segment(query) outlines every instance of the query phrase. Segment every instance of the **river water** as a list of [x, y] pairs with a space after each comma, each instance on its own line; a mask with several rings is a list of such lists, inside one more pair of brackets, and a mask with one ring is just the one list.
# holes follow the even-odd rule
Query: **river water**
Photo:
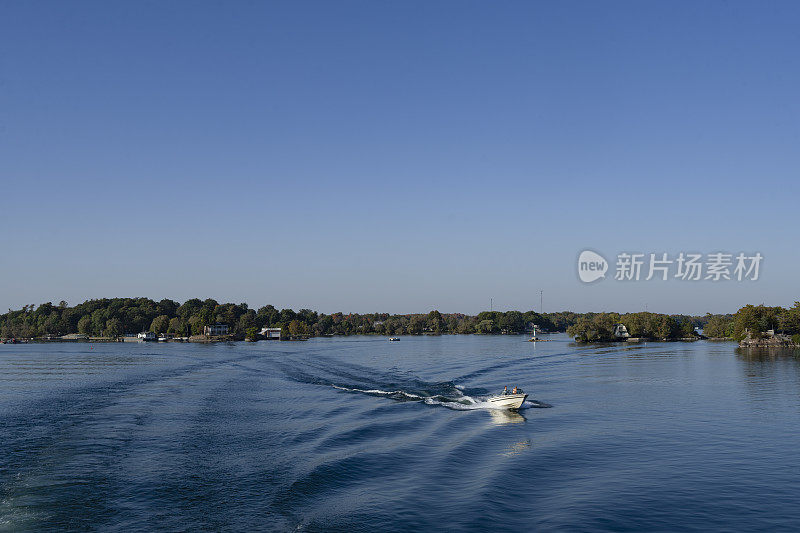
[[[0, 346], [0, 530], [194, 531], [198, 530], [277, 531], [479, 531], [501, 527], [513, 530], [800, 530], [800, 363], [793, 353], [758, 354], [738, 352], [732, 343], [656, 343], [616, 346], [578, 346], [558, 334], [549, 342], [529, 343], [521, 336], [404, 337], [397, 343], [378, 337], [323, 338], [306, 341], [215, 344], [40, 344]], [[488, 410], [482, 400], [506, 385], [523, 387], [531, 396], [519, 413]]]

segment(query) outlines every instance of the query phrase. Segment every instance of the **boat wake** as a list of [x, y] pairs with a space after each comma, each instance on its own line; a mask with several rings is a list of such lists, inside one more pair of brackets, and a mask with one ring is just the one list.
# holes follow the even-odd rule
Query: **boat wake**
[[344, 391], [349, 392], [361, 393], [378, 396], [388, 397], [398, 401], [415, 401], [424, 400], [424, 397], [419, 395], [398, 390], [394, 391], [385, 391], [378, 389], [371, 389], [367, 390], [340, 386], [336, 385], [331, 385], [333, 388]]
[[363, 389], [355, 387], [349, 387], [332, 384], [334, 389], [352, 393], [358, 393], [387, 398], [402, 402], [411, 401], [421, 402], [430, 405], [439, 405], [453, 409], [462, 410], [488, 408], [487, 403], [466, 394], [457, 386], [450, 383], [431, 384], [431, 389], [452, 389], [448, 391], [443, 391], [433, 394], [418, 393], [402, 390]]
[[[297, 381], [310, 384], [329, 386], [344, 393], [361, 394], [390, 399], [400, 402], [416, 402], [458, 410], [497, 409], [486, 399], [493, 395], [489, 390], [481, 388], [468, 388], [452, 381], [436, 382], [427, 382], [410, 373], [397, 370], [378, 372], [374, 369], [350, 363], [322, 358], [318, 358], [313, 362], [304, 361], [301, 365], [283, 364], [283, 370], [288, 376]], [[551, 407], [546, 404], [529, 399], [523, 403], [522, 408]]]

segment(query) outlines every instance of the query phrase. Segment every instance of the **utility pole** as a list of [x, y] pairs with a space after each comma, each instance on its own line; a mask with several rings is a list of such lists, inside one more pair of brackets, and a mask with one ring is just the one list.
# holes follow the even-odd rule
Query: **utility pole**
[[540, 290], [540, 314], [543, 314], [543, 290]]

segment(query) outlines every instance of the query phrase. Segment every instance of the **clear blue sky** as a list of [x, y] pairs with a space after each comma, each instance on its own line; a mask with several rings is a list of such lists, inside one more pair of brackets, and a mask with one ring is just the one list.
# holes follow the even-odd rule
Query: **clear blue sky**
[[[545, 290], [545, 310], [642, 310], [696, 313], [734, 311], [745, 302], [787, 305], [800, 298], [798, 231], [800, 192], [800, 5], [796, 2], [532, 2], [457, 1], [399, 2], [80, 2], [0, 2], [0, 306], [17, 308], [28, 303], [116, 296], [195, 297], [334, 312], [479, 312], [494, 298], [495, 309], [539, 309], [539, 289]], [[603, 252], [760, 251], [765, 258], [758, 283], [602, 282], [589, 286], [578, 282], [574, 260], [585, 247]]]

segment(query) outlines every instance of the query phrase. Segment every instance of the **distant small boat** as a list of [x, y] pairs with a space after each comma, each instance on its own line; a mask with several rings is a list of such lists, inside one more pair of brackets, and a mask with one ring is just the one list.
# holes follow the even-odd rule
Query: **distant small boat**
[[515, 394], [511, 393], [497, 395], [488, 398], [487, 401], [492, 408], [507, 409], [519, 409], [522, 405], [528, 395], [524, 392], [520, 392]]
[[167, 342], [169, 340], [168, 338], [164, 336], [161, 336], [157, 338], [158, 342]]
[[397, 337], [391, 337], [387, 340], [392, 341], [398, 341], [401, 339]]

